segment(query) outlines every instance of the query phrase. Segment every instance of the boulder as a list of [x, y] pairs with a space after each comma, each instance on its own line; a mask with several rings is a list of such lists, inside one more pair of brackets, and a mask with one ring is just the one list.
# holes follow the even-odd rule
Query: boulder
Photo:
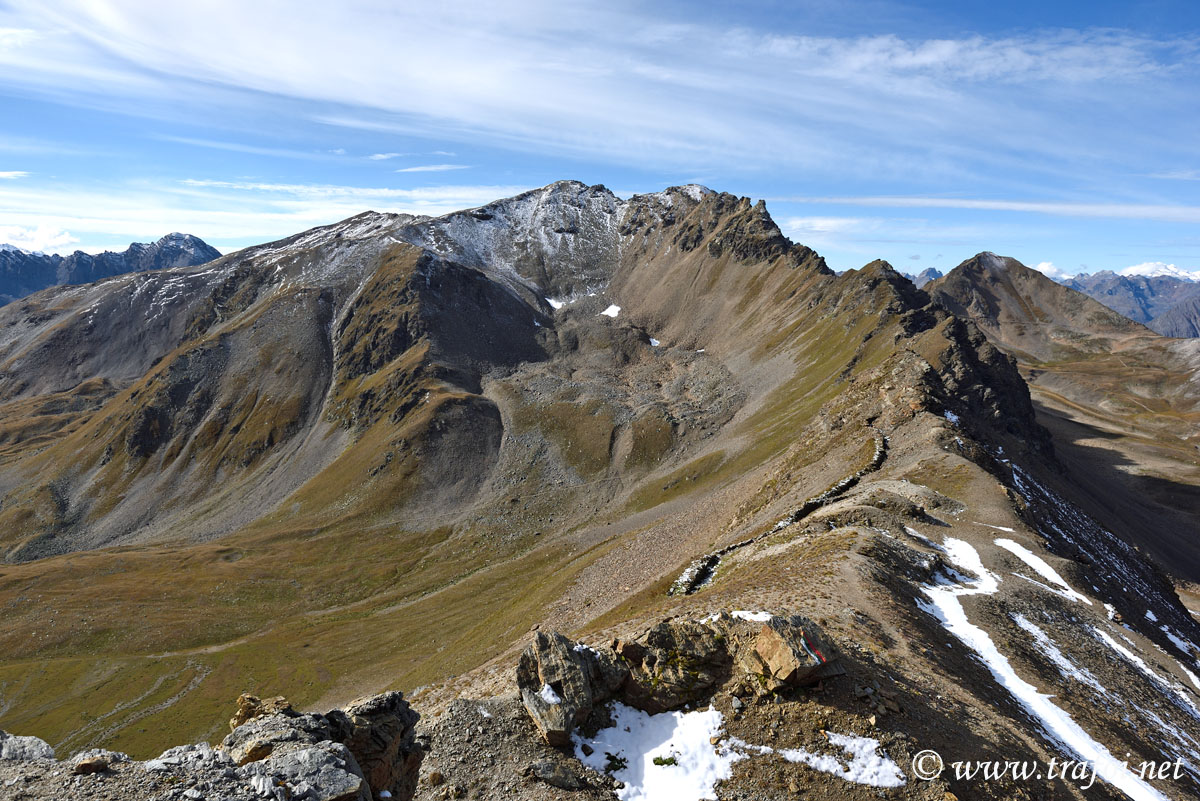
[[622, 691], [625, 703], [651, 713], [658, 713], [694, 702], [705, 696], [728, 676], [733, 662], [727, 637], [710, 626], [690, 621], [666, 621], [656, 625], [647, 633], [641, 643], [618, 642], [617, 650], [627, 662], [630, 672], [630, 680]]
[[[146, 770], [156, 772], [168, 772], [173, 769], [183, 767], [189, 770], [196, 771], [231, 767], [234, 763], [230, 755], [223, 750], [215, 749], [207, 743], [179, 746], [169, 749], [156, 758], [141, 763]], [[110, 758], [108, 763], [113, 764], [115, 759]]]
[[561, 634], [537, 632], [532, 644], [522, 653], [517, 670], [517, 682], [522, 701], [546, 743], [556, 747], [569, 745], [571, 732], [589, 716], [594, 706], [610, 699], [616, 690], [624, 684], [629, 671], [610, 649], [596, 649], [576, 644]]
[[400, 692], [389, 692], [354, 701], [343, 710], [336, 710], [327, 714], [335, 740], [344, 744], [354, 756], [373, 792], [376, 796], [385, 791], [393, 798], [408, 801], [414, 794], [424, 751], [415, 740], [415, 726], [420, 717], [409, 705]]
[[0, 759], [6, 760], [25, 761], [44, 759], [54, 759], [54, 749], [47, 743], [39, 738], [32, 736], [19, 736], [0, 731]]
[[72, 766], [72, 773], [78, 775], [87, 775], [104, 772], [109, 769], [109, 762], [105, 757], [97, 755], [75, 759]]
[[253, 765], [251, 785], [263, 795], [261, 788], [287, 787], [284, 797], [293, 801], [372, 801], [373, 796], [359, 766], [348, 749], [343, 744], [326, 741], [314, 745], [302, 746], [273, 755]]
[[254, 718], [266, 715], [279, 714], [290, 716], [298, 715], [284, 696], [278, 696], [264, 700], [248, 693], [243, 693], [237, 700], [237, 710], [229, 723], [231, 731]]
[[582, 779], [566, 766], [559, 762], [551, 760], [545, 760], [534, 763], [529, 769], [529, 774], [536, 779], [558, 788], [566, 790], [580, 790], [586, 786]]
[[752, 646], [739, 650], [738, 663], [756, 679], [751, 683], [759, 694], [774, 692], [789, 686], [801, 686], [814, 683], [823, 678], [843, 673], [836, 661], [836, 656], [814, 622], [799, 616], [783, 617], [773, 616], [763, 624]]
[[254, 718], [239, 726], [226, 736], [219, 747], [239, 766], [264, 759], [279, 752], [284, 752], [334, 739], [333, 732], [328, 720], [322, 715], [294, 715], [272, 714]]

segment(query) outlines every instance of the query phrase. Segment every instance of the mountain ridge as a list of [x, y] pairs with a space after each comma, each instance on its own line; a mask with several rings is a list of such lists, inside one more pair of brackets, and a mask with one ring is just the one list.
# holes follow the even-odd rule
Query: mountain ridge
[[[1070, 442], [1030, 395], [1028, 352], [1107, 357], [1101, 342], [1174, 351], [1188, 342], [1166, 341], [1062, 286], [1022, 295], [1033, 280], [990, 253], [924, 292], [882, 260], [835, 275], [815, 251], [785, 238], [760, 201], [686, 186], [621, 200], [603, 187], [564, 182], [439, 218], [369, 213], [225, 256], [204, 266], [125, 275], [84, 286], [51, 288], [0, 310], [0, 606], [0, 683], [15, 688], [0, 725], [44, 738], [62, 752], [102, 745], [152, 757], [164, 743], [210, 740], [225, 728], [227, 700], [245, 691], [285, 694], [301, 708], [330, 709], [356, 697], [399, 687], [422, 714], [429, 748], [416, 798], [435, 797], [448, 784], [484, 798], [557, 797], [537, 777], [561, 772], [485, 760], [473, 737], [588, 778], [569, 756], [533, 739], [530, 715], [579, 687], [564, 675], [514, 687], [513, 670], [527, 644], [563, 643], [559, 663], [619, 652], [650, 688], [705, 706], [741, 741], [828, 754], [824, 731], [870, 738], [906, 772], [898, 797], [921, 799], [929, 787], [906, 777], [912, 753], [1004, 743], [1006, 756], [1046, 761], [1061, 752], [1047, 721], [1071, 719], [1110, 752], [1165, 758], [1186, 751], [1191, 722], [1183, 663], [1200, 632], [1170, 582], [1094, 504]], [[799, 618], [817, 625], [847, 673], [808, 690], [775, 681], [741, 657]], [[826, 797], [871, 798], [877, 791], [754, 751], [737, 763], [719, 798], [803, 785]], [[977, 595], [960, 610], [1012, 668], [1054, 693], [1055, 714], [1017, 685], [997, 682], [995, 656], [947, 622], [956, 596]], [[1060, 673], [1028, 626], [1104, 685], [1103, 695]], [[947, 791], [980, 798], [1014, 798], [1018, 785], [948, 782]], [[1126, 638], [1158, 680], [1123, 663], [1094, 631]], [[965, 312], [955, 315], [937, 298], [948, 282]], [[1170, 792], [1194, 792], [1200, 775], [1187, 774]], [[610, 798], [610, 778], [587, 790]]]
[[1115, 273], [1104, 271], [1088, 275], [1079, 275], [1062, 281], [1065, 285], [1082, 292], [1109, 307], [1165, 336], [1180, 337], [1194, 337], [1200, 321], [1194, 308], [1194, 300], [1200, 297], [1200, 284], [1173, 274], [1157, 275]]
[[133, 243], [123, 252], [106, 251], [95, 255], [80, 251], [64, 256], [25, 251], [14, 246], [0, 246], [0, 303], [7, 303], [55, 285], [88, 283], [129, 272], [139, 272], [164, 268], [199, 265], [219, 257], [221, 253], [197, 237], [176, 232], [168, 234], [153, 243]]

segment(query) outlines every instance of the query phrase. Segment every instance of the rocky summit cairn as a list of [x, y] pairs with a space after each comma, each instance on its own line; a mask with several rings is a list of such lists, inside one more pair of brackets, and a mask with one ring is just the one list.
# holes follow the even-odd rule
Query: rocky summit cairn
[[522, 702], [545, 742], [555, 748], [568, 745], [576, 728], [584, 726], [594, 711], [611, 699], [653, 714], [675, 710], [701, 701], [730, 679], [759, 695], [767, 695], [844, 673], [833, 648], [813, 622], [800, 616], [772, 616], [762, 623], [722, 614], [703, 621], [670, 620], [659, 623], [635, 640], [615, 640], [610, 648], [579, 645], [559, 633], [538, 633], [520, 657], [516, 678]]

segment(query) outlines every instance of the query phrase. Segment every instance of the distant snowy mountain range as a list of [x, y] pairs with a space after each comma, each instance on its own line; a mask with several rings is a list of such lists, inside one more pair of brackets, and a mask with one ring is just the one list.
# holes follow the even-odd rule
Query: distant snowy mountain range
[[152, 243], [134, 243], [124, 252], [106, 252], [94, 255], [79, 251], [67, 256], [28, 251], [9, 244], [0, 244], [0, 306], [55, 285], [88, 283], [126, 273], [203, 264], [221, 256], [218, 251], [197, 237], [188, 234], [171, 233]]
[[1148, 262], [1126, 268], [1117, 273], [1122, 276], [1131, 277], [1139, 276], [1144, 277], [1169, 277], [1191, 282], [1200, 282], [1200, 271], [1190, 271], [1179, 268], [1173, 264], [1166, 264], [1162, 262]]
[[[1107, 270], [1094, 273], [1080, 273], [1074, 276], [1048, 275], [1057, 283], [1081, 292], [1111, 309], [1166, 336], [1184, 338], [1200, 337], [1200, 271], [1191, 271], [1161, 262], [1147, 262], [1116, 271]], [[934, 268], [929, 268], [916, 275], [905, 274], [918, 287], [923, 287], [931, 281], [942, 277], [942, 273]]]

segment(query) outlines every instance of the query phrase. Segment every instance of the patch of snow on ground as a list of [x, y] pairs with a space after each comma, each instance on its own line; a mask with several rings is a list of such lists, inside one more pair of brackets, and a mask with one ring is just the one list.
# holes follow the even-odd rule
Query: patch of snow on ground
[[654, 338], [650, 338], [650, 345], [653, 347], [657, 347], [661, 344], [660, 341]]
[[1011, 533], [1015, 533], [1014, 529], [1009, 527], [993, 525], [991, 524], [982, 523], [978, 521], [974, 521], [975, 524], [996, 530]]
[[1196, 688], [1200, 690], [1200, 678], [1181, 663], [1177, 662], [1177, 663], [1182, 671]]
[[960, 421], [960, 417], [955, 413], [947, 410], [944, 414], [945, 419], [949, 422], [954, 425], [959, 425]]
[[902, 787], [906, 781], [903, 773], [893, 760], [877, 752], [879, 741], [868, 737], [833, 733], [827, 733], [828, 740], [851, 758], [846, 766], [833, 756], [814, 754], [803, 749], [786, 749], [779, 752], [787, 761], [805, 764], [817, 770], [831, 774], [853, 783], [875, 787]]
[[1110, 621], [1115, 619], [1116, 611], [1114, 606], [1110, 603], [1104, 603], [1104, 607], [1106, 611], [1107, 616]]
[[488, 719], [492, 718], [492, 714], [484, 707], [480, 706], [478, 709], [479, 714], [484, 718]]
[[1147, 609], [1145, 613], [1145, 617], [1152, 622], [1158, 622], [1157, 617], [1152, 610]]
[[561, 309], [565, 305], [565, 301], [560, 300], [547, 297], [545, 300], [552, 308], [556, 310]]
[[1091, 762], [1097, 775], [1124, 792], [1136, 801], [1165, 801], [1166, 796], [1138, 777], [1088, 734], [1063, 710], [1051, 702], [1050, 697], [1019, 677], [1009, 661], [997, 648], [987, 632], [969, 621], [959, 596], [996, 593], [1000, 580], [985, 568], [975, 548], [965, 541], [947, 537], [944, 542], [947, 554], [953, 563], [977, 576], [977, 580], [961, 583], [947, 581], [923, 587], [928, 602], [917, 601], [922, 609], [939, 620], [946, 629], [976, 653], [999, 683], [1039, 721], [1050, 738], [1081, 759]]
[[1092, 630], [1098, 638], [1123, 657], [1131, 664], [1160, 687], [1164, 691], [1168, 691], [1174, 694], [1193, 716], [1200, 720], [1200, 711], [1187, 695], [1184, 686], [1164, 678], [1151, 668], [1138, 656], [1113, 639], [1108, 633], [1093, 625]]
[[906, 525], [904, 528], [907, 534], [920, 542], [933, 549], [939, 551], [944, 551], [943, 547], [934, 542], [923, 535], [918, 531]]
[[553, 705], [561, 704], [561, 699], [551, 686], [548, 684], [544, 684], [539, 692], [539, 696], [548, 704]]
[[621, 310], [621, 307], [614, 304], [609, 306], [603, 311], [599, 314], [613, 318], [616, 318], [619, 314]]
[[1189, 642], [1183, 639], [1168, 626], [1164, 624], [1160, 628], [1172, 643], [1182, 652], [1190, 657], [1196, 650], [1194, 646]]
[[[733, 763], [747, 757], [731, 749], [719, 749], [710, 742], [721, 732], [723, 717], [719, 711], [712, 709], [651, 715], [615, 701], [612, 708], [613, 727], [598, 731], [594, 738], [584, 739], [578, 734], [573, 735], [576, 758], [602, 773], [609, 764], [608, 753], [624, 760], [626, 766], [610, 774], [625, 786], [615, 792], [621, 801], [694, 801], [717, 798], [714, 788], [717, 782], [731, 778]], [[673, 758], [676, 764], [654, 765], [654, 757], [664, 760]], [[586, 742], [593, 750], [590, 755], [585, 754], [582, 747]]]
[[994, 542], [999, 546], [1011, 552], [1041, 576], [1059, 587], [1066, 597], [1092, 605], [1091, 600], [1075, 591], [1051, 566], [1040, 557], [1014, 541], [1007, 539], [998, 539]]
[[1031, 635], [1041, 650], [1059, 670], [1062, 675], [1067, 678], [1072, 678], [1091, 687], [1103, 695], [1108, 695], [1107, 691], [1099, 682], [1091, 672], [1084, 668], [1079, 668], [1066, 657], [1047, 634], [1021, 614], [1012, 614], [1013, 621], [1023, 630]]
[[[734, 618], [754, 622], [766, 622], [773, 616], [771, 613], [762, 611], [735, 610], [729, 614]], [[707, 623], [715, 621], [719, 618], [719, 614], [715, 613], [699, 620], [700, 623]]]

